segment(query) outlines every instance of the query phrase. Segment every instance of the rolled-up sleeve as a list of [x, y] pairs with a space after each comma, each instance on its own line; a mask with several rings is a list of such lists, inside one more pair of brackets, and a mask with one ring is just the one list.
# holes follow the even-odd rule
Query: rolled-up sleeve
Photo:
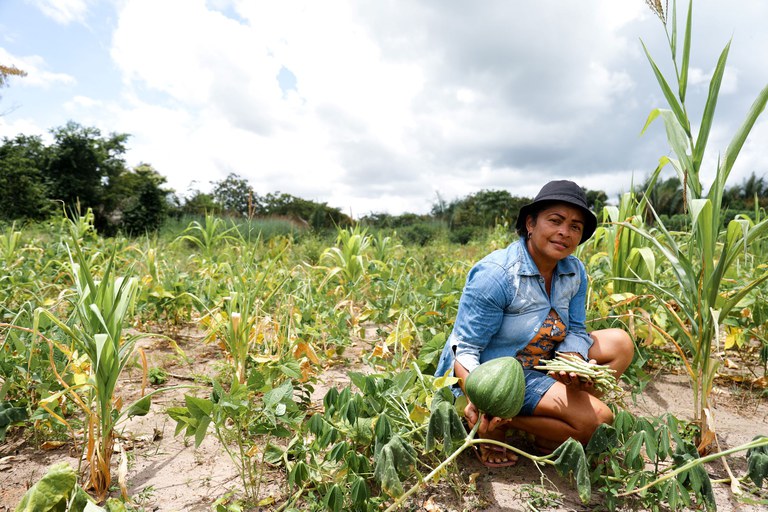
[[505, 309], [508, 303], [509, 284], [506, 272], [502, 267], [495, 263], [489, 262], [479, 262], [469, 273], [461, 298], [453, 331], [456, 358], [466, 370], [470, 372], [480, 364], [480, 355], [491, 339], [493, 335], [497, 333], [501, 325]]
[[592, 339], [586, 331], [586, 299], [588, 283], [586, 272], [582, 264], [579, 264], [579, 273], [581, 280], [577, 293], [571, 300], [569, 304], [569, 323], [566, 336], [564, 340], [559, 346], [557, 350], [564, 353], [578, 353], [586, 360], [588, 360], [588, 352], [593, 343]]

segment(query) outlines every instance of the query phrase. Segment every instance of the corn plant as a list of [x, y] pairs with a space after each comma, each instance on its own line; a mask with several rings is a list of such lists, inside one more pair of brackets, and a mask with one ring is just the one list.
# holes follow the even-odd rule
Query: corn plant
[[641, 235], [621, 224], [628, 223], [640, 228], [644, 227], [644, 212], [647, 206], [647, 198], [637, 199], [633, 191], [622, 194], [618, 206], [607, 205], [603, 209], [603, 221], [596, 231], [591, 244], [601, 249], [592, 258], [591, 264], [597, 259], [606, 261], [608, 265], [608, 271], [606, 277], [612, 281], [612, 292], [617, 293], [637, 293], [637, 284], [632, 281], [637, 277], [654, 280], [656, 268], [655, 256], [648, 243]]
[[[47, 318], [65, 333], [70, 341], [70, 345], [48, 340], [53, 353], [53, 345], [71, 357], [76, 353], [87, 356], [90, 368], [86, 380], [70, 385], [60, 378], [64, 390], [54, 394], [41, 401], [42, 406], [55, 403], [65, 394], [69, 395], [86, 415], [86, 456], [89, 486], [101, 501], [107, 496], [111, 482], [111, 461], [114, 449], [115, 427], [119, 421], [130, 416], [147, 413], [149, 405], [149, 395], [124, 410], [115, 394], [118, 378], [128, 362], [138, 336], [123, 336], [123, 325], [132, 309], [138, 289], [138, 280], [134, 277], [119, 277], [115, 275], [115, 255], [109, 258], [100, 280], [96, 278], [91, 263], [82, 250], [78, 237], [77, 224], [72, 224], [72, 249], [69, 267], [75, 288], [73, 298], [74, 311], [69, 322], [62, 321], [49, 311], [38, 307], [35, 313], [35, 332], [42, 318]], [[47, 407], [48, 411], [66, 425], [67, 421]]]
[[356, 227], [352, 229], [339, 229], [337, 237], [337, 246], [329, 248], [321, 255], [321, 262], [326, 264], [327, 273], [323, 285], [335, 277], [346, 290], [351, 290], [366, 276], [369, 261], [368, 250], [372, 243], [372, 239], [365, 228]]
[[622, 224], [645, 238], [670, 267], [676, 286], [664, 286], [653, 281], [640, 279], [667, 308], [680, 333], [678, 339], [668, 338], [675, 345], [683, 358], [694, 392], [694, 420], [700, 424], [699, 448], [703, 450], [714, 438], [711, 426], [710, 395], [719, 364], [712, 346], [718, 339], [720, 323], [749, 292], [768, 278], [768, 272], [763, 272], [735, 289], [725, 290], [725, 276], [751, 244], [761, 239], [768, 228], [768, 220], [754, 224], [744, 219], [734, 219], [721, 231], [725, 216], [721, 206], [726, 182], [738, 155], [758, 117], [768, 103], [768, 86], [761, 91], [716, 167], [714, 182], [708, 192], [704, 194], [700, 173], [726, 63], [730, 42], [722, 51], [712, 77], [698, 132], [695, 138], [685, 104], [690, 52], [692, 3], [689, 3], [681, 57], [678, 62], [677, 27], [674, 3], [671, 30], [660, 4], [656, 1], [654, 9], [663, 21], [671, 50], [677, 88], [675, 92], [646, 49], [650, 64], [670, 108], [652, 110], [644, 129], [657, 117], [663, 119], [668, 141], [676, 158], [663, 156], [653, 178], [667, 165], [673, 166], [683, 184], [692, 232], [682, 241], [668, 231], [655, 213], [657, 233], [627, 222]]
[[19, 255], [19, 250], [21, 238], [21, 230], [16, 230], [15, 223], [6, 229], [5, 233], [0, 233], [0, 256], [4, 260], [6, 268], [9, 268], [15, 264]]
[[178, 236], [176, 240], [189, 242], [200, 250], [204, 258], [216, 260], [216, 251], [222, 245], [240, 238], [235, 225], [226, 229], [224, 220], [211, 214], [206, 214], [204, 223], [197, 221], [192, 221], [184, 231]]

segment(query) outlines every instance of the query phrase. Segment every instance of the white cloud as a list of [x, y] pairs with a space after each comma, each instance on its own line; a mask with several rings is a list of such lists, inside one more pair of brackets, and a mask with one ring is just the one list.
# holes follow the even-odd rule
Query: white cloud
[[47, 133], [46, 129], [40, 127], [33, 119], [25, 118], [18, 118], [11, 121], [8, 120], [8, 116], [0, 115], [0, 139], [5, 138], [13, 138], [20, 134], [31, 136], [43, 136], [44, 140]]
[[75, 78], [69, 74], [51, 72], [46, 70], [47, 65], [43, 58], [39, 56], [17, 56], [13, 55], [3, 48], [0, 47], [0, 61], [5, 65], [17, 67], [27, 73], [26, 76], [15, 79], [14, 86], [25, 87], [34, 87], [47, 88], [57, 85], [71, 85], [76, 82]]
[[[642, 2], [591, 0], [568, 2], [545, 0], [535, 3], [485, 2], [482, 7], [462, 2], [435, 3], [422, 0], [403, 2], [308, 1], [254, 2], [243, 0], [124, 0], [119, 4], [110, 53], [125, 85], [120, 98], [81, 93], [64, 104], [73, 118], [106, 131], [130, 133], [128, 162], [150, 162], [181, 192], [195, 179], [200, 189], [232, 172], [247, 178], [259, 193], [281, 191], [335, 205], [358, 216], [375, 211], [427, 211], [437, 192], [449, 200], [486, 188], [506, 188], [516, 195], [534, 195], [546, 179], [570, 178], [612, 194], [628, 188], [633, 172], [638, 182], [668, 150], [661, 127], [637, 139], [648, 111], [665, 105], [637, 38], [641, 36], [663, 69], [669, 67], [662, 26]], [[692, 114], [707, 90], [707, 74], [720, 50], [711, 58], [692, 61], [689, 96]], [[745, 86], [745, 68], [733, 51], [723, 85], [723, 97]], [[731, 126], [713, 126], [712, 148], [721, 142], [718, 133], [731, 131]], [[283, 91], [277, 75], [295, 77], [295, 87]], [[723, 118], [731, 110], [723, 104]]]
[[88, 10], [90, 1], [86, 0], [27, 0], [42, 12], [46, 16], [61, 24], [65, 25], [76, 22], [79, 23], [84, 23]]

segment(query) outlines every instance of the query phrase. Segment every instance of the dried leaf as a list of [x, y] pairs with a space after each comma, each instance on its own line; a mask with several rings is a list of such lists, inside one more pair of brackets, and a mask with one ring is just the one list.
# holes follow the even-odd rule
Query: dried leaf
[[49, 450], [53, 450], [65, 445], [67, 443], [63, 441], [57, 441], [53, 440], [55, 441], [47, 441], [43, 443], [40, 447], [44, 450], [48, 451]]

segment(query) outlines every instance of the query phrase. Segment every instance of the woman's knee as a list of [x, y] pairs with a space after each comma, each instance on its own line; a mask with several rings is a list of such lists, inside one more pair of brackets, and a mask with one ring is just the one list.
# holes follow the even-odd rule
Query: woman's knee
[[622, 329], [616, 328], [609, 328], [591, 333], [594, 343], [589, 355], [590, 357], [595, 359], [601, 364], [610, 364], [620, 375], [629, 366], [633, 358], [635, 349], [633, 341], [627, 332]]
[[605, 404], [601, 403], [599, 405], [593, 408], [594, 414], [584, 417], [580, 423], [576, 426], [577, 434], [577, 440], [583, 444], [587, 444], [596, 430], [603, 424], [612, 424], [614, 419], [614, 413]]

